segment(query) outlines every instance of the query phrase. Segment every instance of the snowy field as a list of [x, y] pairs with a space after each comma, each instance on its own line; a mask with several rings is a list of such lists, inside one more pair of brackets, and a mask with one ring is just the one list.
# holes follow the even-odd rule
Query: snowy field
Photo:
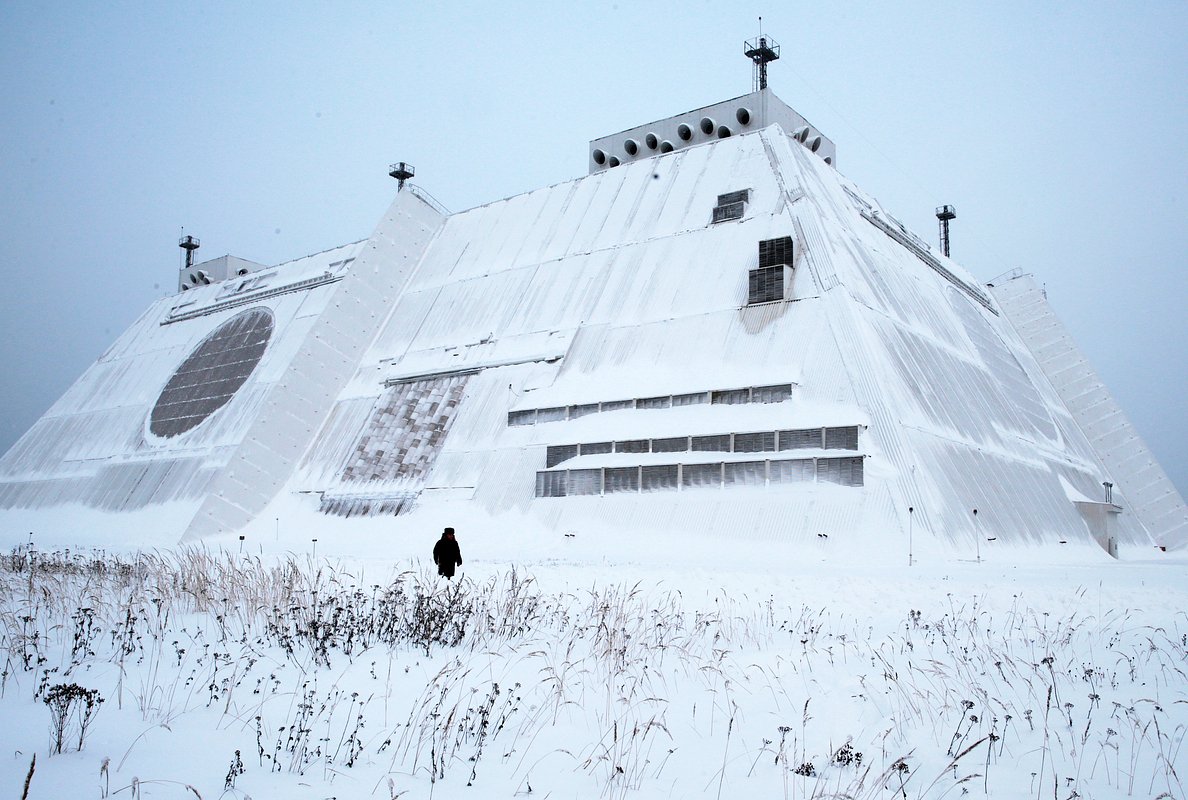
[[980, 552], [982, 562], [944, 552], [872, 566], [842, 545], [822, 542], [819, 551], [756, 543], [725, 546], [698, 540], [525, 533], [521, 549], [508, 558], [509, 533], [484, 539], [463, 526], [458, 533], [466, 563], [453, 583], [436, 577], [426, 556], [436, 536], [382, 538], [375, 532], [338, 544], [276, 539], [241, 551], [238, 541], [171, 551], [70, 550], [8, 536], [1, 563], [0, 796], [38, 798], [841, 798], [1184, 798], [1188, 709], [1188, 566], [1185, 556], [1135, 551], [1114, 562], [1090, 547]]

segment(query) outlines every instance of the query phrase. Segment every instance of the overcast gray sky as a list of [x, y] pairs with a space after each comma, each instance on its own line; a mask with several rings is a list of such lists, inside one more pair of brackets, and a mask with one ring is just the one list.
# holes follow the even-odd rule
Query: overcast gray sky
[[181, 227], [202, 239], [201, 259], [230, 253], [269, 265], [368, 236], [394, 194], [386, 165], [403, 159], [417, 166], [417, 183], [454, 211], [584, 174], [587, 140], [751, 91], [751, 72], [741, 44], [757, 32], [757, 16], [783, 49], [769, 76], [773, 90], [837, 143], [839, 168], [929, 241], [935, 240], [934, 206], [954, 203], [953, 256], [984, 282], [1017, 266], [1047, 285], [1049, 299], [1183, 494], [1188, 494], [1188, 415], [1184, 410], [1188, 284], [1185, 191], [1188, 180], [1188, 3], [757, 3], [753, 2], [427, 3], [65, 3], [0, 1], [0, 265], [6, 285], [0, 295], [0, 451], [6, 450], [147, 306], [175, 288]]

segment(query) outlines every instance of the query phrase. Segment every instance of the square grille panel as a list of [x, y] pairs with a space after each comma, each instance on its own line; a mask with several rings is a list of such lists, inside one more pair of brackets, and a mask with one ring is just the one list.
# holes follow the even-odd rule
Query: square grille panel
[[744, 216], [745, 208], [745, 203], [741, 202], [736, 202], [714, 207], [712, 215], [712, 223], [716, 224], [722, 222], [740, 219]]
[[783, 300], [785, 296], [784, 275], [785, 269], [783, 265], [777, 265], [750, 270], [748, 277], [748, 304], [753, 304]]
[[794, 248], [792, 237], [787, 236], [759, 242], [759, 267], [764, 268], [779, 265], [793, 265]]

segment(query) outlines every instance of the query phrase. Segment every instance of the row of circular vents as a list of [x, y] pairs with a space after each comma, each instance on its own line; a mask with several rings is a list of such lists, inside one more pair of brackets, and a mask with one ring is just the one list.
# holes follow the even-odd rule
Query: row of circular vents
[[[641, 154], [647, 155], [643, 148], [661, 153], [668, 153], [674, 151], [674, 146], [670, 140], [662, 140], [654, 133], [650, 132], [645, 135], [642, 145], [638, 140], [629, 137], [623, 141], [623, 148], [628, 156], [635, 157]], [[718, 123], [712, 117], [706, 116], [699, 121], [698, 128], [703, 135], [723, 139], [733, 135], [733, 130], [727, 125]], [[807, 126], [803, 126], [792, 132], [792, 137], [816, 153], [824, 140], [819, 134], [810, 137], [811, 129]], [[595, 148], [591, 154], [594, 161], [598, 166], [616, 167], [621, 163], [619, 158], [599, 148]], [[690, 142], [696, 133], [689, 124], [682, 123], [677, 128], [677, 137], [684, 142]], [[735, 118], [740, 126], [747, 126], [752, 120], [752, 112], [743, 106], [735, 111]], [[826, 156], [825, 163], [831, 163], [832, 159]]]

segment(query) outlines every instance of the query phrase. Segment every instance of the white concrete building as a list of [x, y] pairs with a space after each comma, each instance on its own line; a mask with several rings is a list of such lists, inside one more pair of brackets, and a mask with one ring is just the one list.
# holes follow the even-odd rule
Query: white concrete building
[[224, 260], [149, 309], [0, 461], [0, 515], [38, 525], [150, 526], [161, 544], [239, 531], [280, 503], [329, 529], [347, 528], [361, 517], [391, 517], [395, 530], [409, 514], [519, 515], [545, 528], [698, 531], [714, 536], [850, 541], [873, 558], [908, 528], [937, 547], [966, 550], [983, 540], [1022, 545], [1096, 541], [1106, 551], [1188, 543], [1188, 510], [1026, 276], [988, 288], [924, 242], [838, 171], [833, 143], [766, 89], [590, 142], [588, 176], [449, 215], [411, 185], [402, 190], [370, 238], [273, 268]]

